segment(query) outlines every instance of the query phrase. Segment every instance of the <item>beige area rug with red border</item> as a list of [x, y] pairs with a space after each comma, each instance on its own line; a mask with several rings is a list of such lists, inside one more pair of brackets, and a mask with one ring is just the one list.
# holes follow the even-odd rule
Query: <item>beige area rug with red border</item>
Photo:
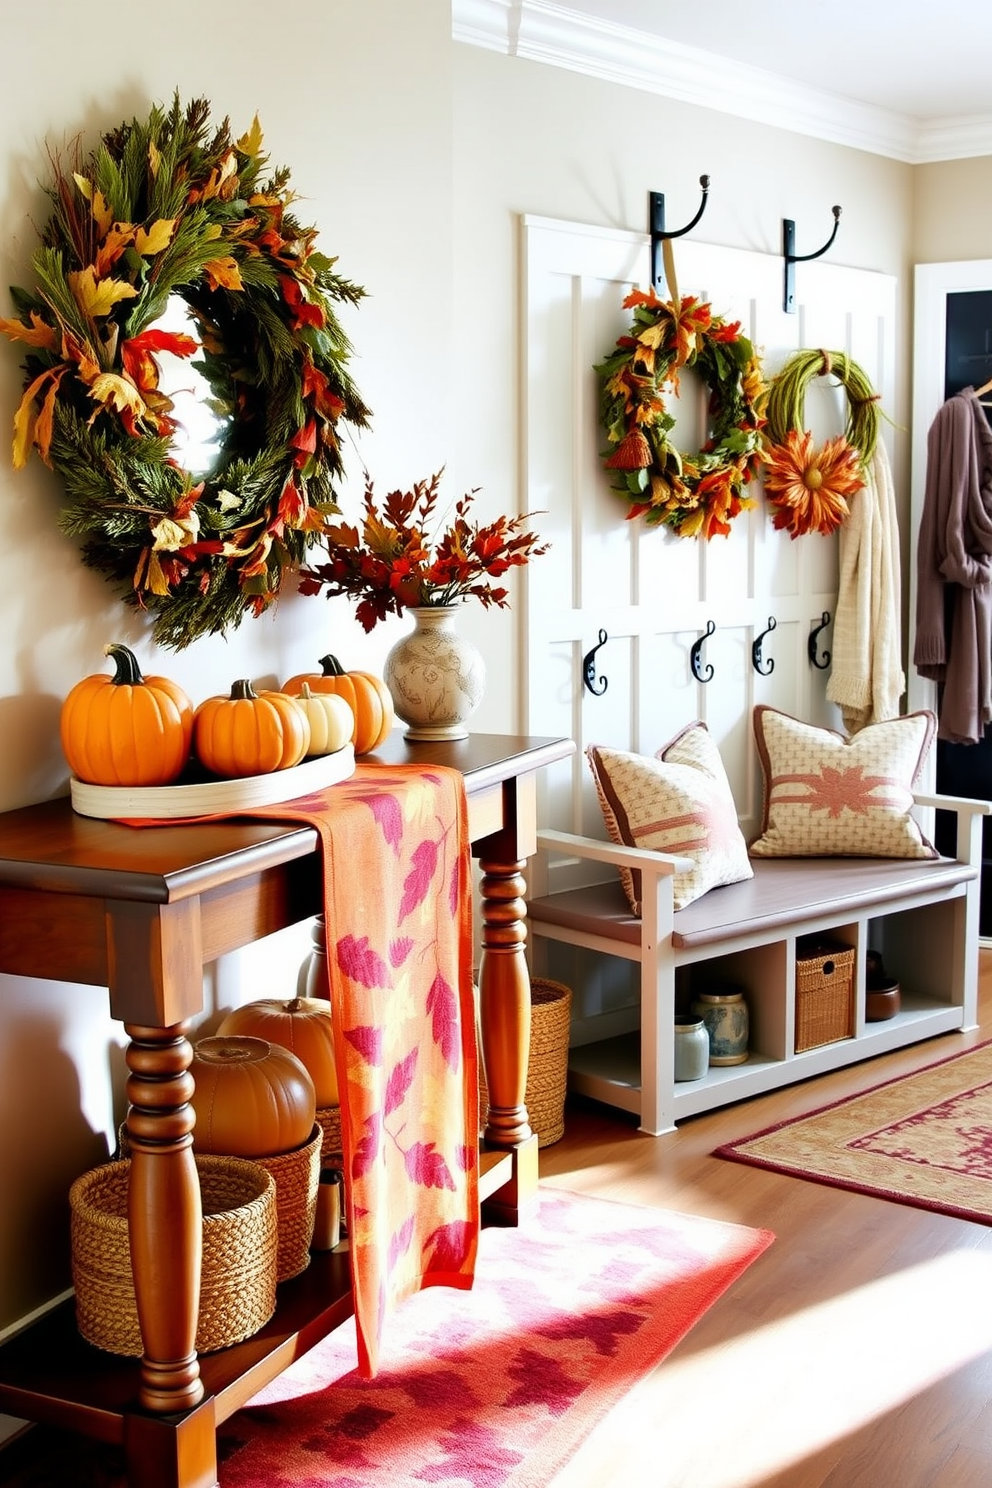
[[798, 1118], [786, 1121], [716, 1149], [716, 1156], [982, 1223], [992, 1225], [992, 1045], [991, 1041], [917, 1071], [888, 1081], [864, 1093], [843, 1099]]

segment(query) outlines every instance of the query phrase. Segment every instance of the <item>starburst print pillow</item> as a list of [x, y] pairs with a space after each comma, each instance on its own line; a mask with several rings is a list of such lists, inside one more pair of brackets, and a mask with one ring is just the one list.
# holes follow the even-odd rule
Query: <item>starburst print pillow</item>
[[[651, 757], [592, 744], [586, 751], [609, 835], [614, 843], [689, 857], [693, 868], [673, 875], [674, 908], [681, 909], [712, 888], [754, 876], [732, 794], [718, 748], [703, 722], [694, 722]], [[619, 872], [634, 915], [640, 915], [641, 874], [623, 869]]]
[[815, 727], [761, 704], [754, 709], [753, 724], [764, 777], [763, 829], [749, 849], [753, 857], [831, 856], [932, 858], [938, 855], [911, 815], [912, 793], [937, 728], [935, 716], [927, 710], [866, 726], [849, 739], [836, 731]]

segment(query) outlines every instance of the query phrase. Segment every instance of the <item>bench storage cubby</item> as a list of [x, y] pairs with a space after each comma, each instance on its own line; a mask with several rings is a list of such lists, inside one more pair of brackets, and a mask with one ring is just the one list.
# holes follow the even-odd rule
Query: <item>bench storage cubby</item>
[[[754, 878], [709, 891], [679, 911], [673, 909], [672, 875], [682, 859], [561, 832], [539, 832], [538, 847], [560, 861], [601, 864], [610, 880], [532, 898], [529, 903], [530, 936], [537, 956], [545, 939], [621, 958], [639, 966], [639, 1029], [572, 1048], [569, 1059], [569, 1088], [639, 1116], [640, 1129], [655, 1136], [672, 1130], [679, 1119], [949, 1031], [975, 1028], [977, 1004], [979, 876], [982, 818], [992, 812], [990, 802], [918, 794], [916, 808], [957, 813], [957, 855], [929, 860], [846, 858], [766, 858], [753, 860]], [[713, 980], [737, 983], [745, 990], [750, 1016], [749, 1057], [745, 1063], [711, 1068], [700, 1081], [674, 1082], [674, 1023], [678, 991]], [[809, 935], [833, 941], [854, 950], [854, 996], [850, 1035], [804, 1049], [796, 1037], [796, 962]], [[866, 962], [868, 950], [877, 951], [901, 990], [899, 1012], [885, 1021], [866, 1020]], [[621, 865], [642, 870], [642, 917], [632, 915], [616, 871]]]

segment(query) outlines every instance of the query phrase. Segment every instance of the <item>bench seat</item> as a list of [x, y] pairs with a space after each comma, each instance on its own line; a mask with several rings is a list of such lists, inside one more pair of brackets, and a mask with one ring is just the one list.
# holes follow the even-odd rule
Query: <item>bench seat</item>
[[[918, 890], [929, 896], [937, 886], [948, 891], [977, 877], [975, 869], [954, 859], [943, 857], [925, 861], [820, 858], [753, 860], [754, 878], [710, 890], [701, 898], [673, 913], [672, 947], [682, 949], [714, 945], [740, 933], [744, 926], [759, 933], [794, 927], [798, 918], [814, 920], [821, 916], [842, 917], [847, 913], [903, 901]], [[533, 899], [529, 907], [531, 922], [549, 924], [640, 946], [642, 926], [640, 918], [633, 916], [619, 878], [608, 882], [567, 890]]]
[[[673, 908], [672, 881], [687, 860], [559, 831], [539, 832], [538, 842], [557, 881], [572, 884], [528, 900], [529, 933], [535, 950], [542, 939], [574, 946], [580, 972], [584, 950], [639, 963], [639, 997], [629, 1014], [636, 1026], [621, 1038], [623, 1075], [594, 1073], [599, 1021], [610, 1028], [601, 1039], [606, 1058], [617, 1043], [616, 1013], [587, 1019], [570, 1058], [570, 1086], [639, 1115], [641, 1129], [654, 1135], [673, 1129], [677, 1119], [928, 1037], [977, 1026], [978, 918], [983, 816], [992, 814], [992, 803], [944, 796], [916, 796], [917, 808], [952, 811], [957, 815], [956, 854], [932, 859], [823, 858], [753, 859], [753, 878], [709, 891], [680, 911]], [[704, 977], [709, 972], [741, 981], [747, 992], [753, 1035], [746, 1064], [709, 1070], [701, 1082], [674, 1082], [675, 976]], [[797, 939], [808, 934], [831, 935], [856, 949], [852, 1036], [812, 1049], [795, 1047], [795, 968]], [[867, 950], [878, 950], [903, 987], [903, 1008], [890, 1022], [867, 1022], [865, 1006]], [[621, 866], [641, 872], [642, 915], [632, 915], [617, 872]], [[575, 882], [597, 873], [599, 882]]]

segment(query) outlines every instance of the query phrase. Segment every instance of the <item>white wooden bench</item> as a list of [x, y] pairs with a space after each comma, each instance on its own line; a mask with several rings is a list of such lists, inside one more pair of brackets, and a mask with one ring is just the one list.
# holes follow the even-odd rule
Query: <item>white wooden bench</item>
[[[680, 859], [552, 830], [538, 833], [538, 846], [559, 860], [587, 860], [612, 868], [611, 880], [534, 897], [528, 908], [531, 939], [557, 941], [640, 964], [639, 1030], [572, 1047], [569, 1059], [569, 1088], [638, 1115], [641, 1130], [656, 1136], [671, 1130], [679, 1119], [941, 1033], [976, 1026], [979, 890], [983, 817], [992, 813], [989, 802], [918, 794], [916, 808], [957, 813], [956, 856], [927, 860], [836, 858], [753, 859], [753, 879], [712, 890], [678, 912], [673, 909], [672, 878]], [[710, 1069], [701, 1081], [674, 1081], [674, 1024], [677, 976], [692, 979], [694, 968], [744, 986], [751, 1020], [748, 1062]], [[853, 1036], [800, 1052], [795, 1049], [795, 971], [797, 938], [821, 933], [856, 949]], [[890, 1020], [867, 1023], [865, 1016], [865, 961], [868, 948], [880, 951], [887, 971], [901, 982], [901, 1010]], [[632, 916], [616, 871], [621, 865], [642, 870], [642, 918]]]

